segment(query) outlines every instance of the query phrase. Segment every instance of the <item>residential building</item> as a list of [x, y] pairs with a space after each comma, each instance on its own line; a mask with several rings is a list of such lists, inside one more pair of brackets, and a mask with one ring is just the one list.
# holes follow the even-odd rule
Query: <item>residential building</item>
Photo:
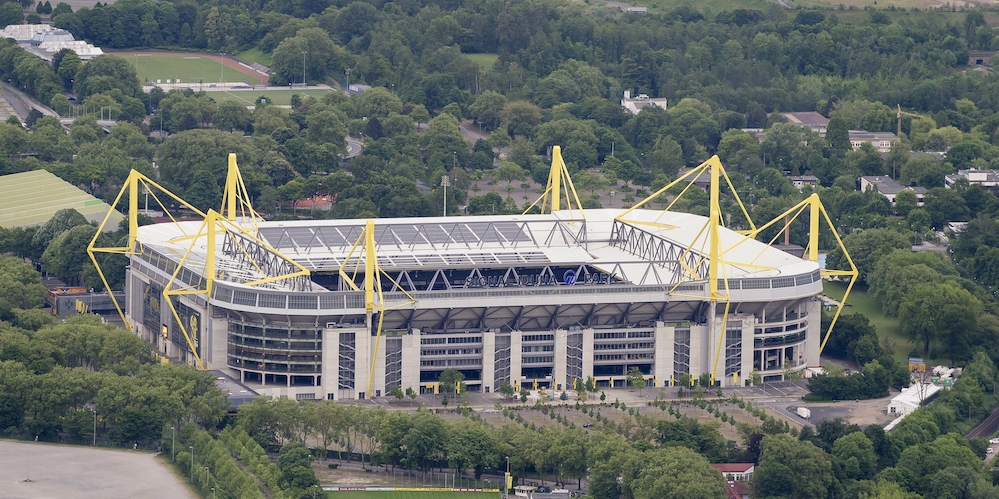
[[883, 153], [890, 152], [891, 148], [899, 141], [898, 137], [895, 133], [889, 132], [870, 132], [859, 130], [849, 130], [849, 137], [853, 150], [859, 149], [864, 142], [870, 143], [878, 152]]
[[625, 90], [623, 99], [621, 101], [621, 106], [633, 115], [637, 115], [642, 109], [648, 106], [655, 106], [663, 109], [667, 108], [667, 98], [652, 98], [645, 94], [640, 94], [633, 98], [631, 96], [631, 90]]
[[711, 464], [711, 467], [719, 471], [724, 476], [727, 481], [748, 482], [754, 473], [755, 467], [754, 463], [720, 463], [716, 464]]
[[904, 186], [888, 176], [864, 176], [860, 178], [860, 190], [865, 192], [868, 188], [872, 188], [877, 192], [888, 199], [894, 207], [896, 195], [903, 190], [910, 190], [916, 193], [918, 206], [922, 206], [927, 189], [923, 187], [916, 187]]
[[791, 176], [790, 179], [795, 188], [796, 188], [800, 191], [806, 186], [812, 186], [814, 187], [818, 185], [819, 181], [817, 177], [810, 175], [800, 175], [798, 176]]
[[786, 119], [788, 123], [797, 124], [803, 127], [807, 127], [823, 136], [825, 135], [829, 121], [829, 119], [817, 112], [811, 111], [809, 112], [790, 112], [780, 113], [781, 116]]
[[968, 181], [969, 185], [978, 185], [984, 187], [994, 187], [999, 186], [999, 170], [983, 170], [972, 169], [968, 170], [959, 170], [957, 174], [945, 175], [945, 187], [951, 188], [956, 181], [962, 178]]

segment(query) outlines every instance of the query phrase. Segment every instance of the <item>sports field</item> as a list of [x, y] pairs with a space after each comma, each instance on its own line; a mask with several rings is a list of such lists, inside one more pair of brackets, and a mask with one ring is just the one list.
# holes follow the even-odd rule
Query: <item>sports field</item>
[[499, 497], [499, 493], [473, 492], [415, 491], [327, 491], [324, 496], [331, 499], [493, 499]]
[[173, 81], [178, 79], [185, 83], [217, 83], [221, 79], [227, 82], [245, 82], [249, 84], [265, 84], [268, 77], [240, 65], [229, 57], [225, 57], [225, 65], [222, 64], [223, 58], [217, 54], [157, 51], [127, 51], [113, 53], [124, 58], [137, 67], [137, 74], [141, 83], [159, 81], [164, 84], [169, 80]]
[[222, 91], [215, 89], [205, 88], [206, 93], [217, 102], [232, 100], [248, 105], [254, 105], [258, 97], [263, 96], [268, 99], [268, 102], [275, 105], [289, 105], [291, 100], [291, 95], [298, 94], [304, 99], [308, 96], [313, 96], [319, 98], [331, 91], [327, 89], [305, 90], [298, 89], [280, 90], [266, 90], [260, 91], [244, 90]]

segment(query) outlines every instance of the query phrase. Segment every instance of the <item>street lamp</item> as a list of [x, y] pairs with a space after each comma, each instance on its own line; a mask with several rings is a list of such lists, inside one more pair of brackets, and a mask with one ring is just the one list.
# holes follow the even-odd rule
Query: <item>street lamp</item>
[[446, 217], [447, 215], [447, 188], [450, 184], [450, 178], [446, 175], [441, 176], [441, 185], [443, 188], [443, 216]]
[[205, 483], [207, 485], [209, 481], [209, 467], [205, 466], [204, 468], [206, 472], [206, 476]]
[[224, 64], [225, 66], [224, 57], [224, 52], [220, 52], [221, 59], [220, 76], [220, 87], [223, 85], [224, 81]]
[[349, 69], [345, 69], [346, 77], [346, 88], [347, 86], [345, 93], [347, 93], [349, 96], [350, 91], [349, 84]]
[[94, 427], [93, 442], [93, 446], [96, 447], [96, 433], [97, 417], [96, 408], [94, 408], [93, 410], [92, 408], [94, 419]]
[[191, 459], [190, 474], [190, 478], [193, 485], [193, 476], [194, 456], [194, 451], [193, 446], [189, 446], [189, 448], [191, 452]]
[[211, 487], [212, 495], [213, 499], [215, 499], [216, 495], [215, 491], [215, 487]]
[[172, 444], [171, 446], [172, 458], [171, 462], [175, 462], [175, 440], [176, 428], [175, 425], [172, 429]]
[[306, 69], [306, 55], [308, 54], [307, 50], [302, 52], [303, 56], [303, 88], [307, 88]]

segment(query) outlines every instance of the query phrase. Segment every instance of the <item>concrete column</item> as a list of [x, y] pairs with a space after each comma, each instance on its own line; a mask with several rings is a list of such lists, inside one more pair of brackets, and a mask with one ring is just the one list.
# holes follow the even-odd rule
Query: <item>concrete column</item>
[[738, 382], [739, 386], [745, 386], [753, 370], [755, 324], [753, 315], [742, 317], [742, 338], [741, 365]]
[[655, 358], [653, 368], [653, 373], [656, 377], [659, 386], [668, 386], [670, 378], [674, 371], [674, 357], [675, 331], [672, 326], [667, 326], [662, 322], [656, 322], [654, 327], [655, 343]]
[[352, 331], [356, 333], [355, 342], [355, 383], [353, 396], [359, 399], [364, 392], [364, 398], [370, 398], [370, 394], [366, 393], [371, 370], [371, 349], [374, 344], [373, 339], [368, 328], [359, 328]]
[[421, 345], [419, 331], [414, 329], [413, 334], [405, 335], [402, 340], [402, 389], [411, 388], [419, 394], [420, 378], [420, 351]]
[[706, 325], [692, 325], [690, 328], [690, 375], [696, 379], [704, 372], [707, 372], [710, 368], [708, 351], [711, 345], [709, 332], [710, 326]]
[[817, 300], [813, 299], [803, 306], [807, 313], [807, 317], [803, 319], [808, 321], [806, 336], [805, 349], [803, 353], [804, 362], [806, 366], [817, 366], [821, 365], [819, 357], [819, 349], [825, 332], [821, 327], [821, 303]]
[[522, 337], [523, 333], [520, 331], [512, 331], [510, 335], [511, 341], [510, 368], [511, 384], [516, 388], [520, 389], [524, 388], [521, 384], [523, 380], [521, 379], [522, 371]]
[[212, 317], [205, 322], [207, 331], [205, 332], [207, 349], [207, 358], [206, 365], [213, 369], [220, 369], [232, 373], [228, 368], [227, 348], [228, 330], [228, 320], [224, 318], [213, 318], [208, 312], [202, 317]]
[[[385, 388], [386, 346], [386, 339], [384, 335], [376, 340], [375, 336], [370, 336], [371, 353], [378, 355], [375, 359], [374, 379], [371, 385], [371, 393], [366, 395], [367, 398], [375, 397], [378, 392], [383, 396], [387, 395]], [[365, 374], [371, 375], [370, 364]], [[363, 391], [367, 390], [367, 386], [357, 388]]]
[[593, 376], [594, 368], [594, 329], [590, 328], [582, 329], [583, 338], [582, 347], [582, 376], [584, 383], [588, 378]]
[[554, 331], [555, 342], [554, 347], [554, 361], [552, 389], [556, 389], [561, 385], [562, 389], [566, 389], [567, 363], [567, 342], [568, 332], [562, 328]]
[[322, 386], [325, 392], [325, 398], [329, 398], [329, 394], [334, 394], [335, 398], [340, 399], [336, 395], [338, 392], [339, 376], [339, 337], [340, 329], [332, 328], [325, 328], [322, 333]]
[[495, 354], [496, 332], [482, 332], [482, 387], [483, 393], [487, 388], [492, 392], [496, 391], [495, 380]]

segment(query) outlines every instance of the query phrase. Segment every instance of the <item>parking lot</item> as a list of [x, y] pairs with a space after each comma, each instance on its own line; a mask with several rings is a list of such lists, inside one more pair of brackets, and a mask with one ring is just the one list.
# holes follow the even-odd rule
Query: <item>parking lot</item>
[[162, 499], [192, 499], [196, 497], [174, 474], [151, 453], [32, 442], [0, 440], [0, 496], [12, 499], [48, 497], [71, 497], [77, 499], [93, 499], [135, 497]]

